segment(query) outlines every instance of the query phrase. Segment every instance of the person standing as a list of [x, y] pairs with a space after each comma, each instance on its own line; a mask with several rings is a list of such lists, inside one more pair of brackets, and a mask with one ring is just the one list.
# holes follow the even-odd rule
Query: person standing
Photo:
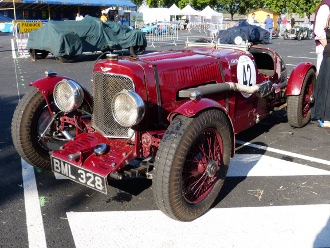
[[330, 14], [330, 0], [322, 0], [322, 2], [318, 5], [316, 10], [315, 15], [313, 30], [315, 38], [316, 49], [317, 61], [317, 72], [319, 72], [321, 63], [323, 58], [323, 54], [324, 48], [325, 47], [327, 43], [325, 29], [326, 31], [328, 17]]
[[295, 24], [295, 20], [294, 16], [292, 16], [291, 20], [290, 24], [291, 22], [291, 28], [293, 28]]
[[102, 13], [100, 18], [103, 23], [107, 22], [108, 19], [104, 13]]
[[252, 25], [254, 25], [255, 21], [255, 13], [252, 13], [248, 20], [248, 23]]
[[326, 34], [326, 44], [324, 48], [323, 58], [320, 67], [316, 82], [314, 95], [315, 99], [314, 105], [312, 111], [312, 119], [317, 120], [322, 128], [330, 128], [330, 69], [329, 71], [330, 65], [330, 30], [328, 27], [325, 32]]
[[277, 22], [278, 24], [277, 28], [279, 37], [283, 36], [282, 35], [282, 31], [281, 33], [282, 30], [281, 29], [282, 19], [280, 15]]
[[269, 14], [267, 14], [267, 17], [264, 23], [267, 25], [265, 26], [266, 30], [268, 30], [270, 36], [269, 37], [270, 41], [272, 39], [273, 23], [274, 22], [272, 18], [271, 18]]
[[85, 19], [84, 18], [81, 14], [80, 16], [80, 13], [77, 13], [75, 20], [78, 21]]

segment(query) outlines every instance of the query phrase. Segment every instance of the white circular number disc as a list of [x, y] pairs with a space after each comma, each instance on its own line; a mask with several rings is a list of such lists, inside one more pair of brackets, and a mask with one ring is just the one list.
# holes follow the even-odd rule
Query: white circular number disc
[[[238, 83], [242, 85], [251, 86], [255, 85], [256, 83], [256, 70], [253, 62], [248, 56], [244, 55], [239, 57], [237, 67], [237, 75]], [[243, 93], [242, 91], [242, 95], [247, 98], [247, 97], [251, 96], [251, 94]]]

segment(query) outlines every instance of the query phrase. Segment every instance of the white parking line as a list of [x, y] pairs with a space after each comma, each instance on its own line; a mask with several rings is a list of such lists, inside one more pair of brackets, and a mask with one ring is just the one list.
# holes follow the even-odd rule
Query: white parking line
[[317, 158], [299, 154], [282, 150], [274, 148], [268, 147], [250, 143], [251, 142], [247, 142], [236, 140], [236, 143], [243, 145], [241, 147], [237, 147], [236, 150], [240, 149], [245, 146], [248, 146], [259, 149], [276, 153], [302, 159], [309, 161], [315, 162], [327, 165], [330, 165], [330, 161]]
[[22, 166], [22, 170], [24, 193], [25, 208], [26, 216], [26, 220], [28, 237], [29, 247], [35, 247], [42, 248], [47, 247], [46, 240], [43, 223], [40, 206], [39, 199], [35, 177], [34, 168], [22, 159], [21, 160]]
[[290, 56], [286, 56], [289, 58], [293, 58], [306, 59], [316, 60], [316, 56], [315, 58], [311, 57], [304, 57]]
[[236, 154], [232, 160], [231, 160], [227, 177], [233, 177], [262, 176], [266, 177], [285, 176], [291, 176], [314, 175], [330, 175], [330, 171], [316, 168], [310, 166], [288, 161], [259, 154]]
[[76, 247], [133, 247], [137, 248], [158, 247], [240, 247], [250, 248], [269, 247], [301, 247], [330, 247], [329, 233], [330, 229], [330, 204], [325, 205], [284, 206], [212, 209], [203, 216], [192, 222], [188, 223], [175, 221], [169, 218], [159, 211], [125, 211], [103, 212], [68, 212], [67, 216]]

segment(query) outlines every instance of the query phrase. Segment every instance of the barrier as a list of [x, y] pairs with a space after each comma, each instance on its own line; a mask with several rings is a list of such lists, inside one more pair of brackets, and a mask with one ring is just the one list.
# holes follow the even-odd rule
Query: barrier
[[27, 48], [27, 44], [29, 36], [29, 33], [33, 30], [40, 28], [44, 24], [40, 21], [36, 20], [18, 20], [14, 21], [14, 26], [13, 33], [14, 39], [16, 46], [18, 57], [28, 57], [29, 55]]
[[158, 23], [156, 27], [148, 34], [147, 35], [147, 41], [151, 43], [150, 47], [155, 47], [154, 42], [164, 42], [173, 41], [173, 43], [176, 47], [177, 46], [176, 41], [178, 41], [179, 37], [178, 35], [179, 25], [175, 24], [165, 23]]

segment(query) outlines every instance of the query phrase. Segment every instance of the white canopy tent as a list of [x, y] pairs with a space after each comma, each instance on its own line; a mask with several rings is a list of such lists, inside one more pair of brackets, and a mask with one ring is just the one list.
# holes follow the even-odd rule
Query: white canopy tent
[[192, 8], [191, 5], [188, 4], [188, 5], [181, 10], [181, 14], [184, 15], [190, 15], [188, 16], [197, 15], [195, 16], [200, 15], [200, 12]]
[[170, 15], [171, 15], [168, 8], [141, 8], [143, 9], [139, 9], [139, 12], [143, 13], [143, 21], [146, 23], [150, 23], [160, 21], [169, 21], [170, 19]]
[[188, 5], [181, 10], [181, 14], [184, 15], [189, 16], [190, 21], [192, 22], [201, 21], [201, 17], [200, 12], [194, 9], [188, 4]]
[[211, 21], [213, 23], [222, 23], [223, 18], [223, 14], [215, 11], [210, 6], [206, 6], [200, 13], [200, 15], [204, 17], [204, 19]]
[[178, 8], [179, 7], [175, 5], [177, 4], [174, 4], [168, 9], [171, 15], [182, 15], [181, 10], [182, 9]]

